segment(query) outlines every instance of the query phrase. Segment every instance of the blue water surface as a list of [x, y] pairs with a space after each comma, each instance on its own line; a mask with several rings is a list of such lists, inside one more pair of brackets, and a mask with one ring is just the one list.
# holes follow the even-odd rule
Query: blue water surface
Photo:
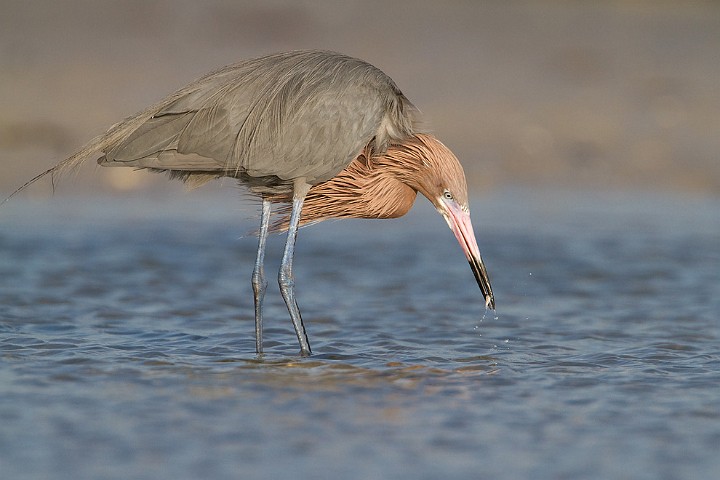
[[498, 312], [488, 311], [458, 245], [442, 219], [424, 202], [399, 221], [331, 221], [300, 231], [295, 267], [298, 298], [315, 355], [303, 359], [274, 280], [284, 238], [271, 239], [266, 266], [271, 282], [266, 299], [265, 356], [255, 356], [251, 273], [257, 241], [249, 234], [257, 225], [231, 188], [220, 194], [194, 193], [143, 198], [56, 197], [42, 202], [17, 197], [0, 212], [0, 473], [7, 479], [324, 478], [471, 479], [709, 479], [720, 469], [720, 200], [648, 195], [567, 193], [548, 195], [519, 190], [478, 197], [472, 206], [476, 234], [495, 289]]

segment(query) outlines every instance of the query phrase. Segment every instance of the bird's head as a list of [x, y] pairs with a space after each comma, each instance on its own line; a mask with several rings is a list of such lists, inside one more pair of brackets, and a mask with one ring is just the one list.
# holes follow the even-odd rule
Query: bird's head
[[485, 300], [485, 306], [495, 310], [495, 303], [489, 277], [480, 254], [472, 226], [468, 201], [467, 186], [464, 171], [458, 160], [450, 150], [432, 135], [416, 134], [409, 139], [396, 146], [399, 160], [405, 160], [406, 168], [400, 179], [405, 183], [428, 198], [446, 221], [456, 237], [468, 260]]

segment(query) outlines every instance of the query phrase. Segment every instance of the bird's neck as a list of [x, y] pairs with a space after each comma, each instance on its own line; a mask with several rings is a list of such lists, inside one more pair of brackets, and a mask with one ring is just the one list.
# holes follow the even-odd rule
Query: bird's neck
[[[305, 225], [333, 218], [370, 218], [377, 219], [396, 218], [405, 215], [411, 208], [419, 191], [428, 197], [427, 189], [422, 184], [423, 172], [429, 168], [424, 159], [425, 153], [417, 148], [406, 148], [401, 145], [390, 146], [386, 153], [371, 155], [367, 151], [360, 155], [336, 176], [327, 181], [313, 186], [305, 197], [300, 224]], [[275, 231], [283, 231], [287, 226], [289, 209], [281, 210], [282, 217], [271, 227]], [[278, 200], [288, 201], [283, 197]]]
[[365, 156], [361, 155], [336, 176], [327, 181], [312, 187], [305, 199], [301, 220], [302, 224], [312, 223], [331, 218], [395, 218], [404, 215], [411, 208], [416, 196], [416, 191], [401, 181], [393, 172], [382, 165], [379, 158], [375, 158], [369, 163]]

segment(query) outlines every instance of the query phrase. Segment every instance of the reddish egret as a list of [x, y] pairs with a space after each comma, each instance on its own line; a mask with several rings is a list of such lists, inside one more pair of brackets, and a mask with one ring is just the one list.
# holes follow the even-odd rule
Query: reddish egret
[[[404, 215], [411, 207], [418, 191], [430, 200], [449, 225], [465, 253], [488, 308], [495, 308], [491, 285], [476, 242], [470, 218], [466, 182], [463, 169], [451, 151], [431, 135], [420, 132], [417, 110], [387, 75], [367, 62], [336, 53], [321, 51], [299, 51], [266, 56], [238, 63], [208, 74], [147, 109], [111, 127], [106, 133], [95, 138], [77, 153], [23, 185], [15, 193], [45, 175], [77, 165], [93, 153], [103, 155], [97, 162], [104, 166], [123, 166], [163, 172], [196, 186], [218, 177], [234, 177], [262, 200], [258, 248], [252, 279], [255, 308], [256, 351], [262, 354], [262, 305], [267, 284], [263, 266], [268, 231], [288, 231], [278, 279], [303, 355], [312, 353], [294, 293], [293, 258], [298, 226], [333, 218], [392, 218]], [[286, 203], [282, 218], [270, 225], [271, 204]]]

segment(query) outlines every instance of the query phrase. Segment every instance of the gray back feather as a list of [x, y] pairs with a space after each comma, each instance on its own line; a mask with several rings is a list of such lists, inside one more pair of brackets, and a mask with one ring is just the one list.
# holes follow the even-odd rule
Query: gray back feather
[[108, 166], [126, 166], [165, 171], [187, 180], [196, 176], [203, 181], [214, 177], [227, 176], [268, 188], [303, 176], [311, 185], [330, 179], [343, 169], [369, 144], [373, 150], [383, 152], [390, 143], [401, 141], [417, 131], [418, 112], [386, 74], [364, 61], [336, 53], [323, 51], [297, 51], [266, 56], [238, 63], [208, 74], [145, 110], [111, 127], [106, 133], [95, 138], [72, 156], [23, 185], [19, 191], [43, 176], [76, 166], [94, 153], [105, 153], [98, 163]]

